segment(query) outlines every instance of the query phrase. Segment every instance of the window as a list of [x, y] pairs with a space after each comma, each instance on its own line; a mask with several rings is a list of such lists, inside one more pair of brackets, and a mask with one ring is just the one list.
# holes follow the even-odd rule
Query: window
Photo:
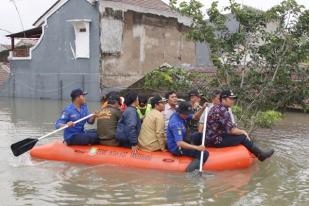
[[69, 22], [71, 22], [74, 28], [75, 36], [75, 52], [73, 48], [72, 51], [75, 58], [90, 58], [90, 38], [89, 29], [91, 20], [83, 19], [79, 19], [75, 20], [69, 20]]

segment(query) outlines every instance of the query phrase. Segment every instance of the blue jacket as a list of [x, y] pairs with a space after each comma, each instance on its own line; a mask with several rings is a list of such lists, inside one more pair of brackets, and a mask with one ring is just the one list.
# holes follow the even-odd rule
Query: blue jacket
[[129, 106], [125, 111], [122, 116], [118, 123], [116, 131], [116, 138], [119, 142], [125, 146], [136, 146], [138, 141], [138, 137], [141, 129], [141, 121], [137, 112], [137, 110], [135, 107]]
[[170, 118], [167, 130], [167, 143], [168, 149], [170, 152], [175, 153], [177, 149], [177, 142], [179, 141], [183, 141], [184, 137], [186, 137], [187, 132], [186, 125], [186, 121], [192, 119], [193, 115], [189, 115], [188, 119], [186, 120], [182, 119], [179, 115], [178, 113], [174, 113]]
[[[66, 107], [62, 113], [60, 118], [57, 120], [55, 125], [57, 130], [58, 129], [59, 129], [61, 125], [61, 124], [65, 124], [71, 121], [73, 122], [78, 120], [89, 115], [89, 113], [87, 105], [82, 105], [80, 109], [80, 111], [77, 109], [73, 103], [72, 103]], [[89, 119], [81, 122], [77, 124], [73, 127], [67, 128], [64, 130], [64, 140], [68, 140], [69, 139], [75, 134], [85, 133], [84, 132], [84, 126], [88, 120], [88, 124], [89, 123], [92, 124], [92, 122], [89, 122]]]

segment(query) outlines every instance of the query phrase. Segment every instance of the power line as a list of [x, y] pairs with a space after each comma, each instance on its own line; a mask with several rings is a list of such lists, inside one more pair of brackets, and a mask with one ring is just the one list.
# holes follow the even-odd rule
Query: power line
[[5, 29], [0, 28], [0, 31], [3, 31], [10, 34], [14, 32], [9, 31]]
[[[19, 10], [15, 1], [16, 0], [10, 0], [10, 2], [14, 5], [16, 12], [17, 12], [21, 27], [22, 27], [22, 31], [25, 31], [21, 16]], [[25, 38], [26, 36], [26, 34], [24, 33]]]

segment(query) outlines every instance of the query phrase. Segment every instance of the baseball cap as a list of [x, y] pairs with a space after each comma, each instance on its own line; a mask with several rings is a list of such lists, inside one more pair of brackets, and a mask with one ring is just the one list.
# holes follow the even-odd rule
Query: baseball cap
[[223, 90], [221, 93], [220, 98], [229, 98], [227, 97], [232, 98], [237, 98], [237, 96], [230, 90]]
[[187, 102], [180, 102], [177, 109], [177, 112], [181, 114], [188, 115], [193, 114], [193, 110], [191, 104]]
[[161, 102], [164, 103], [168, 102], [167, 101], [166, 99], [161, 97], [162, 96], [157, 95], [158, 96], [154, 96], [152, 99], [151, 97], [151, 101], [150, 101], [152, 106], [157, 104]]
[[84, 95], [84, 96], [88, 94], [89, 93], [85, 92], [81, 89], [74, 89], [76, 90], [72, 90], [71, 95], [70, 95], [72, 99], [74, 99], [82, 95]]
[[188, 95], [189, 98], [193, 96], [201, 97], [201, 95], [198, 90], [193, 90], [189, 92]]
[[118, 92], [110, 92], [107, 96], [108, 103], [109, 102], [120, 102], [120, 96]]

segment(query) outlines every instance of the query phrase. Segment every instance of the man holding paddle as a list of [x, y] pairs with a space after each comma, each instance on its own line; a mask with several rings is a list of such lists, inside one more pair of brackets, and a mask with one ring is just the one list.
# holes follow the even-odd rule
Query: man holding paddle
[[89, 115], [88, 106], [87, 108], [85, 96], [88, 94], [80, 89], [76, 89], [71, 92], [72, 103], [66, 107], [62, 113], [60, 118], [56, 121], [56, 128], [58, 129], [67, 126], [69, 127], [64, 130], [64, 140], [67, 145], [89, 145], [98, 144], [98, 138], [95, 130], [84, 131], [84, 126], [86, 123], [93, 124], [95, 121], [96, 116], [94, 115], [88, 119], [80, 122], [76, 124], [74, 122], [80, 119]]
[[184, 140], [187, 134], [186, 127], [187, 121], [193, 119], [198, 120], [205, 109], [207, 105], [206, 103], [198, 112], [193, 115], [192, 105], [186, 102], [181, 102], [178, 106], [176, 113], [174, 113], [170, 119], [167, 130], [167, 144], [169, 152], [176, 156], [186, 156], [193, 157], [192, 162], [187, 166], [186, 171], [191, 172], [199, 168], [200, 164], [200, 159], [202, 162], [201, 166], [207, 161], [209, 154], [205, 147], [202, 143], [203, 143], [202, 139], [203, 135], [200, 133], [196, 133], [188, 139], [192, 139], [193, 144], [188, 143]]
[[85, 95], [88, 95], [80, 89], [77, 89], [72, 91], [71, 95], [72, 99], [72, 103], [64, 110], [60, 118], [56, 123], [57, 130], [56, 130], [38, 138], [27, 138], [11, 145], [11, 149], [14, 155], [15, 156], [19, 156], [24, 153], [30, 150], [35, 146], [37, 142], [54, 134], [63, 130], [65, 130], [64, 135], [64, 141], [69, 145], [83, 145], [96, 144], [98, 141], [96, 131], [86, 132], [84, 130], [84, 126], [86, 122], [93, 124], [95, 120], [96, 116], [95, 114], [89, 114], [87, 105], [85, 103]]

